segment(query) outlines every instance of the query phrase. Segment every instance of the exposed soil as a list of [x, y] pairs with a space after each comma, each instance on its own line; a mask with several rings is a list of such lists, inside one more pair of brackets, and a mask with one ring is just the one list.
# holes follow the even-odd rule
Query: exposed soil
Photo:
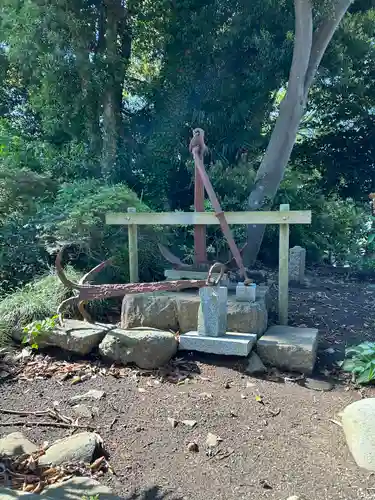
[[[243, 365], [236, 360], [186, 356], [189, 365], [195, 369], [188, 380], [180, 385], [161, 381], [158, 373], [146, 376], [131, 368], [124, 370], [122, 378], [99, 375], [78, 385], [71, 385], [69, 380], [60, 382], [55, 378], [44, 380], [5, 380], [1, 386], [1, 407], [24, 410], [40, 410], [52, 406], [57, 400], [63, 414], [73, 416], [73, 409], [68, 403], [70, 397], [93, 388], [105, 390], [106, 395], [101, 401], [84, 404], [100, 408], [91, 422], [103, 438], [117, 476], [106, 475], [101, 479], [125, 499], [168, 499], [205, 500], [264, 499], [285, 500], [294, 494], [305, 500], [328, 500], [375, 499], [375, 477], [356, 466], [346, 446], [341, 428], [329, 419], [337, 420], [337, 414], [351, 401], [374, 394], [372, 389], [358, 391], [339, 379], [331, 392], [317, 392], [293, 383], [277, 383], [271, 380], [285, 381], [282, 375], [273, 373], [268, 379], [255, 379], [243, 374]], [[346, 344], [375, 339], [375, 290], [368, 284], [339, 282], [313, 276], [310, 288], [295, 288], [291, 290], [290, 309], [291, 324], [318, 327], [321, 333], [318, 371], [325, 376], [335, 376], [331, 369], [334, 359], [341, 357]], [[41, 443], [69, 435], [72, 430], [35, 427], [5, 427], [0, 424], [1, 436], [20, 429], [32, 440]], [[223, 438], [213, 453], [209, 453], [205, 442], [209, 432]], [[23, 418], [0, 414], [0, 422], [18, 421]], [[198, 443], [199, 452], [187, 451], [190, 442]], [[181, 420], [194, 420], [198, 423], [192, 428], [183, 424]], [[172, 417], [180, 422], [173, 429], [167, 417]]]

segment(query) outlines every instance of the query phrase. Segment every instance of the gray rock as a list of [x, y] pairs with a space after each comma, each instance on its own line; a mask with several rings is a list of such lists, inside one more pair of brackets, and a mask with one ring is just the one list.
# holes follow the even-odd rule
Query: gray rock
[[164, 331], [147, 328], [140, 328], [131, 330], [118, 330], [108, 333], [102, 342], [99, 347], [99, 352], [103, 357], [115, 362], [119, 362], [123, 364], [134, 363], [140, 368], [145, 369], [152, 369], [157, 368], [167, 363], [177, 351], [177, 341], [174, 335], [168, 331]]
[[98, 434], [87, 432], [82, 432], [57, 441], [46, 450], [45, 454], [39, 458], [39, 465], [60, 465], [65, 462], [81, 462], [90, 463], [92, 459], [95, 450], [101, 447], [102, 444], [101, 439]]
[[374, 424], [375, 418], [375, 398], [367, 398], [355, 402], [347, 406], [341, 414], [343, 428], [347, 444], [358, 466], [371, 471], [375, 471], [375, 428]]
[[304, 385], [307, 388], [312, 390], [319, 391], [327, 392], [333, 389], [333, 385], [331, 382], [323, 380], [308, 378], [306, 378]]
[[90, 408], [83, 404], [79, 404], [74, 406], [73, 405], [73, 410], [76, 415], [76, 416], [84, 418], [92, 418], [92, 412], [90, 409]]
[[14, 500], [25, 497], [29, 500], [36, 500], [42, 498], [45, 500], [79, 500], [92, 498], [99, 494], [99, 500], [119, 500], [122, 498], [112, 494], [110, 488], [109, 488], [90, 478], [86, 477], [74, 477], [69, 480], [46, 487], [41, 494], [32, 494], [0, 487], [0, 496], [1, 500]]
[[0, 455], [16, 456], [24, 454], [31, 454], [37, 451], [38, 447], [30, 441], [20, 432], [15, 432], [10, 434], [9, 434], [0, 440]]
[[85, 393], [84, 394], [72, 396], [69, 401], [72, 403], [82, 401], [98, 400], [102, 399], [105, 395], [105, 392], [101, 390], [97, 390], [93, 389]]
[[245, 372], [250, 375], [257, 374], [265, 373], [267, 370], [261, 359], [259, 357], [256, 352], [252, 351], [249, 357], [247, 365], [245, 369]]
[[123, 299], [121, 317], [121, 326], [124, 330], [139, 327], [150, 327], [162, 330], [178, 330], [178, 326], [176, 310], [176, 304], [174, 299], [174, 295], [167, 293], [162, 293], [135, 294], [126, 295]]
[[284, 326], [272, 326], [267, 331], [258, 341], [257, 346], [257, 352], [263, 362], [267, 365], [282, 369], [308, 374], [312, 373], [316, 360], [318, 336], [318, 330], [313, 328], [303, 328]]
[[39, 497], [54, 500], [82, 500], [85, 496], [89, 499], [98, 495], [100, 500], [120, 500], [121, 497], [112, 494], [111, 489], [90, 478], [84, 477], [74, 477], [67, 481], [62, 483], [57, 483], [46, 488]]
[[100, 344], [106, 334], [113, 329], [113, 325], [103, 324], [92, 324], [82, 321], [68, 319], [64, 321], [64, 327], [58, 327], [52, 332], [45, 337], [37, 340], [40, 347], [53, 346], [60, 347], [61, 349], [83, 355], [87, 355], [96, 347]]

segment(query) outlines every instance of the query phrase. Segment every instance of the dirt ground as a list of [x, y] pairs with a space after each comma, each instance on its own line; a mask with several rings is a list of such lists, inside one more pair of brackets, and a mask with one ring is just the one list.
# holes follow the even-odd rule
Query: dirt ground
[[[263, 379], [252, 378], [243, 373], [243, 365], [237, 360], [186, 355], [181, 365], [190, 371], [190, 378], [178, 384], [162, 380], [161, 373], [143, 374], [131, 368], [124, 369], [120, 378], [100, 375], [73, 386], [69, 379], [62, 382], [55, 377], [28, 381], [19, 378], [7, 379], [1, 384], [1, 407], [23, 410], [39, 410], [47, 408], [58, 402], [62, 413], [73, 416], [73, 409], [68, 403], [70, 396], [84, 393], [93, 388], [105, 391], [105, 397], [98, 402], [85, 404], [98, 407], [98, 413], [91, 422], [103, 439], [117, 476], [105, 475], [101, 480], [126, 500], [152, 500], [259, 499], [286, 500], [294, 494], [305, 500], [328, 500], [375, 499], [375, 476], [357, 467], [347, 449], [341, 428], [330, 419], [337, 420], [337, 414], [351, 401], [374, 395], [372, 388], [359, 391], [343, 380], [337, 380], [332, 362], [341, 357], [346, 344], [375, 339], [375, 290], [368, 284], [338, 282], [332, 279], [313, 276], [309, 287], [291, 289], [290, 324], [319, 327], [321, 337], [317, 375], [333, 379], [336, 385], [331, 392], [317, 392], [285, 380], [282, 374], [272, 373]], [[0, 413], [0, 435], [21, 429], [31, 440], [41, 443], [69, 435], [71, 429], [2, 426], [2, 423], [30, 419]], [[211, 454], [205, 443], [209, 432], [223, 439]], [[193, 442], [199, 446], [199, 452], [188, 451], [188, 445]], [[179, 423], [174, 429], [167, 418], [175, 418]], [[182, 420], [193, 420], [197, 423], [191, 428]]]

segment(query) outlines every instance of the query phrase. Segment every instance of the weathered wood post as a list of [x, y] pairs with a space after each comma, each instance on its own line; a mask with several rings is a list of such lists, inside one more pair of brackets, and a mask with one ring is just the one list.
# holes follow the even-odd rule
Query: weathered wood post
[[[135, 283], [139, 282], [139, 277], [138, 254], [138, 234], [137, 225], [133, 223], [128, 225], [128, 241], [129, 263], [129, 277], [131, 283]], [[136, 208], [130, 206], [127, 210], [128, 213], [136, 213]]]
[[[288, 298], [289, 276], [289, 272], [288, 268], [289, 264], [289, 223], [281, 223], [279, 227], [279, 284], [278, 307], [279, 321], [280, 325], [288, 325]], [[279, 206], [281, 212], [289, 211], [290, 207], [289, 204], [283, 204]], [[287, 215], [283, 219], [287, 220]]]

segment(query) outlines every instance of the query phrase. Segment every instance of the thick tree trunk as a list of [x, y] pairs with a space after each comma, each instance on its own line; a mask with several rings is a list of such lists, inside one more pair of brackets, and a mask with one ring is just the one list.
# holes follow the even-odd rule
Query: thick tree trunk
[[106, 80], [103, 94], [102, 137], [102, 173], [105, 178], [109, 180], [113, 177], [113, 172], [116, 165], [117, 161], [122, 125], [122, 99], [123, 87], [126, 71], [129, 64], [131, 52], [131, 38], [129, 16], [128, 10], [123, 7], [122, 0], [107, 0], [104, 2], [106, 19], [105, 20], [105, 49], [104, 53], [106, 69]]
[[[248, 201], [249, 210], [262, 210], [271, 206], [281, 182], [295, 142], [299, 126], [305, 110], [309, 90], [325, 51], [342, 18], [353, 0], [334, 0], [332, 16], [327, 17], [317, 28], [313, 34], [313, 12], [311, 0], [294, 0], [295, 16], [295, 37], [293, 57], [286, 96], [281, 103], [278, 117], [263, 159], [257, 173], [254, 188], [250, 194]], [[247, 245], [244, 259], [247, 266], [251, 266], [257, 258], [262, 241], [265, 227], [261, 225], [249, 225], [248, 230]]]

